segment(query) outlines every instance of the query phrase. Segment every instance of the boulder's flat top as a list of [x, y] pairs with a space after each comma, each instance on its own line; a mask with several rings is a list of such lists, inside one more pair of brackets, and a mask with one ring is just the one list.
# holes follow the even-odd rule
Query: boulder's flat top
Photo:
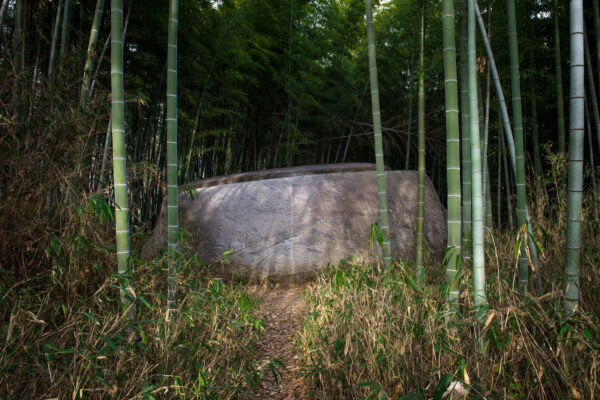
[[188, 188], [198, 188], [237, 183], [273, 179], [296, 176], [345, 172], [375, 171], [377, 165], [369, 163], [340, 163], [338, 164], [320, 164], [283, 168], [279, 168], [238, 173], [219, 176], [203, 179], [180, 186], [180, 190], [184, 190]]

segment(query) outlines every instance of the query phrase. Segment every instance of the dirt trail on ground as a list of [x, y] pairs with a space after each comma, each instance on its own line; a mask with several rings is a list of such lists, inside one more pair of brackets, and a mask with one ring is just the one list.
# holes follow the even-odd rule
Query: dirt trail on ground
[[[304, 387], [300, 373], [301, 355], [294, 347], [297, 333], [301, 327], [304, 318], [306, 314], [306, 305], [301, 297], [304, 286], [292, 286], [271, 288], [261, 286], [248, 289], [250, 293], [260, 298], [260, 308], [258, 315], [264, 319], [266, 331], [259, 338], [256, 357], [259, 361], [263, 374], [259, 388], [255, 390], [249, 399], [297, 400], [305, 399]], [[276, 368], [281, 373], [276, 382], [268, 364], [272, 360], [277, 360], [284, 364], [285, 368], [280, 367]]]

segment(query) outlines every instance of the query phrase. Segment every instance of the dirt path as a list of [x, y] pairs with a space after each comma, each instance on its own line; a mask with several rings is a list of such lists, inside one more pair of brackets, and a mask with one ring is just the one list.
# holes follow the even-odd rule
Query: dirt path
[[[260, 338], [256, 358], [260, 363], [263, 373], [263, 377], [259, 388], [252, 393], [251, 399], [295, 400], [305, 399], [300, 370], [301, 355], [294, 349], [296, 334], [300, 328], [306, 312], [306, 306], [301, 297], [304, 286], [290, 286], [279, 288], [268, 288], [264, 286], [249, 289], [249, 292], [259, 297], [261, 302], [259, 314], [264, 320], [266, 330]], [[276, 381], [268, 365], [271, 360], [276, 360], [282, 363], [285, 367], [278, 367], [277, 371], [282, 372]]]

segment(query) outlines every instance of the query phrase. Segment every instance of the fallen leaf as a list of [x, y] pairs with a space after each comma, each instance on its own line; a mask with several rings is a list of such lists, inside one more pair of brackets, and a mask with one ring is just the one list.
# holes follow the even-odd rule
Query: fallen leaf
[[488, 316], [484, 326], [484, 330], [488, 328], [488, 327], [491, 323], [495, 315], [496, 314], [492, 311], [491, 311]]
[[582, 400], [583, 399], [582, 395], [578, 392], [578, 390], [573, 387], [571, 387], [571, 393], [572, 397], [578, 400]]
[[451, 400], [456, 400], [464, 398], [467, 396], [468, 392], [462, 384], [461, 382], [457, 381], [453, 381], [442, 395], [442, 400], [447, 398]]
[[392, 397], [395, 398], [399, 397], [403, 392], [403, 387], [401, 384], [397, 384], [399, 385], [396, 385], [393, 391], [393, 393]]
[[344, 351], [344, 357], [347, 355], [350, 348], [351, 340], [351, 335], [349, 332], [346, 336], [345, 346]]
[[468, 374], [465, 368], [463, 375], [463, 379], [466, 384], [469, 385], [471, 384], [469, 375]]

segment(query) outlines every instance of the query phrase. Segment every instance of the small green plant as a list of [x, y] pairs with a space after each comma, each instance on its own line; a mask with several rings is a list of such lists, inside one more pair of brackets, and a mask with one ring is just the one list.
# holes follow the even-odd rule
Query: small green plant
[[[501, 393], [509, 398], [530, 398], [551, 399], [598, 394], [596, 369], [581, 369], [574, 375], [572, 365], [598, 366], [600, 362], [600, 321], [597, 315], [580, 312], [579, 317], [563, 321], [560, 298], [555, 292], [543, 297], [524, 297], [512, 287], [510, 278], [513, 272], [512, 241], [501, 236], [502, 267], [498, 272], [500, 279], [489, 279], [488, 288], [490, 302], [483, 321], [475, 310], [472, 297], [467, 290], [461, 294], [455, 325], [448, 327], [443, 275], [432, 275], [438, 282], [416, 288], [409, 266], [398, 262], [389, 271], [379, 272], [375, 266], [357, 263], [345, 263], [320, 273], [305, 295], [310, 310], [299, 336], [299, 345], [305, 355], [305, 376], [317, 399], [342, 398], [385, 399], [441, 399], [443, 394], [454, 388], [470, 392], [469, 396], [493, 398], [493, 393]], [[467, 270], [460, 275], [459, 287], [467, 288], [470, 276]]]
[[169, 323], [166, 319], [166, 289], [164, 260], [145, 261], [132, 258], [135, 269], [132, 283], [137, 319], [127, 319], [120, 305], [118, 288], [121, 276], [114, 272], [114, 248], [101, 242], [85, 228], [89, 222], [98, 228], [113, 221], [106, 198], [94, 195], [82, 202], [87, 206], [75, 209], [78, 228], [50, 239], [45, 253], [53, 267], [46, 272], [9, 286], [3, 285], [0, 294], [4, 304], [2, 313], [0, 363], [1, 392], [10, 398], [144, 399], [167, 398], [219, 399], [235, 397], [244, 398], [251, 385], [243, 386], [244, 377], [253, 375], [253, 351], [258, 334], [264, 329], [263, 321], [255, 316], [259, 302], [243, 290], [243, 286], [212, 277], [196, 255], [184, 246], [181, 252], [179, 273], [181, 285], [178, 318]]

